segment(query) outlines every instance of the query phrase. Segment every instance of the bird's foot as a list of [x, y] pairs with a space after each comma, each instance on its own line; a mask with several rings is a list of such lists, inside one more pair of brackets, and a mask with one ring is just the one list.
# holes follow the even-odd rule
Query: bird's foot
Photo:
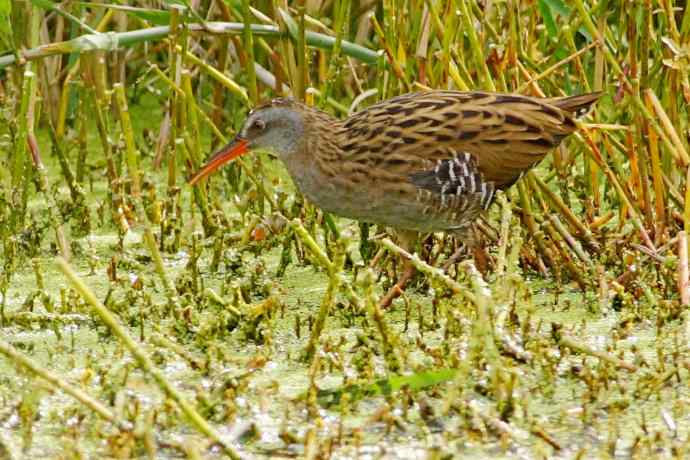
[[455, 251], [443, 264], [440, 268], [446, 273], [452, 265], [464, 259], [472, 258], [478, 270], [485, 276], [493, 265], [493, 261], [483, 245], [474, 245], [470, 247], [463, 245]]
[[441, 269], [446, 273], [450, 267], [462, 259], [466, 258], [470, 255], [468, 249], [466, 245], [462, 245], [442, 264]]
[[414, 275], [416, 273], [416, 269], [410, 260], [406, 260], [405, 263], [403, 272], [396, 283], [396, 284], [391, 287], [387, 293], [381, 300], [379, 304], [380, 308], [386, 310], [392, 303], [392, 302], [402, 294], [406, 285]]
[[486, 276], [493, 264], [491, 257], [487, 252], [485, 247], [481, 246], [476, 246], [472, 248], [472, 253], [475, 263], [475, 265], [479, 271], [483, 276]]

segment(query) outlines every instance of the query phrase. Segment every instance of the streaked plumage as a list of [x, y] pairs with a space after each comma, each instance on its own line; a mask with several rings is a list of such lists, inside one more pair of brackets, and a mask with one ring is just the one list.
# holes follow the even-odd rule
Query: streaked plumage
[[422, 231], [458, 231], [470, 225], [491, 202], [495, 190], [507, 188], [576, 129], [575, 118], [597, 100], [599, 94], [547, 99], [519, 95], [481, 92], [430, 91], [403, 95], [374, 105], [342, 120], [290, 99], [278, 99], [251, 112], [235, 142], [219, 152], [193, 180], [205, 176], [229, 158], [240, 154], [246, 149], [263, 148], [273, 150], [283, 161], [301, 192], [319, 207], [338, 215], [403, 230]]

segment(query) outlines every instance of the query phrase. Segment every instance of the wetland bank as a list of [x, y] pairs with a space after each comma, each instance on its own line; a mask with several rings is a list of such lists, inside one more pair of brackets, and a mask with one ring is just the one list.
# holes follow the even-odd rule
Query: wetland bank
[[[250, 2], [246, 0], [175, 5], [139, 2], [129, 6], [15, 1], [0, 10], [0, 130], [0, 458], [28, 458], [688, 458], [690, 416], [687, 240], [690, 217], [686, 188], [690, 89], [684, 47], [690, 35], [690, 13], [670, 1], [479, 2], [475, 0]], [[263, 153], [242, 158], [198, 188], [185, 183], [210, 152], [233, 136], [251, 107], [289, 90], [292, 95], [340, 116], [401, 93], [428, 88], [482, 89], [552, 96], [602, 90], [606, 93], [573, 136], [495, 202], [480, 225], [488, 257], [447, 262], [460, 244], [451, 235], [435, 234], [416, 247], [418, 275], [387, 312], [377, 306], [400, 272], [403, 251], [384, 230], [324, 213], [298, 195], [282, 164]]]

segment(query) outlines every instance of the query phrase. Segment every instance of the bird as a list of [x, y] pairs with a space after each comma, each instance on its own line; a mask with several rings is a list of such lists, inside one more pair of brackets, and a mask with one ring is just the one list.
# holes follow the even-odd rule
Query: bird
[[[336, 215], [394, 229], [407, 251], [417, 235], [435, 232], [449, 232], [465, 237], [480, 214], [491, 205], [496, 191], [507, 189], [577, 129], [576, 119], [586, 114], [602, 93], [598, 92], [571, 96], [544, 98], [518, 94], [476, 91], [430, 90], [400, 95], [375, 104], [342, 119], [291, 98], [277, 98], [251, 111], [234, 139], [212, 155], [189, 181], [192, 186], [230, 161], [251, 150], [265, 150], [281, 159], [300, 192], [320, 208]], [[388, 302], [396, 295], [389, 291]], [[396, 285], [400, 289], [404, 274]], [[411, 263], [404, 272], [409, 275]]]

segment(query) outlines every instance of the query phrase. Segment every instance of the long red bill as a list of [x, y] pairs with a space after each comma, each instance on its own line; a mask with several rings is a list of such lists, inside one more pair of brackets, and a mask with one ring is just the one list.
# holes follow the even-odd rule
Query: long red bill
[[240, 156], [248, 151], [248, 140], [238, 137], [236, 137], [235, 139], [215, 153], [199, 171], [189, 180], [189, 184], [193, 185], [203, 178], [206, 177], [219, 168], [224, 164], [229, 162]]

